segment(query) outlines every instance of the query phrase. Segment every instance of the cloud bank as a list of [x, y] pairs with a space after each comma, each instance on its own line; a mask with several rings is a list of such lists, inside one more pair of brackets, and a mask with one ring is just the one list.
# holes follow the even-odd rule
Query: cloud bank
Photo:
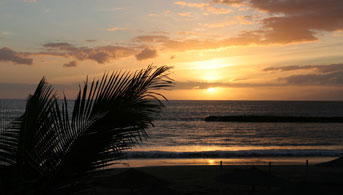
[[[73, 60], [68, 63], [63, 64], [64, 67], [76, 67], [79, 63], [81, 61], [89, 60], [97, 62], [99, 64], [103, 64], [108, 63], [114, 60], [118, 60], [123, 58], [135, 56], [137, 60], [141, 61], [146, 59], [153, 58], [157, 57], [157, 50], [152, 48], [146, 48], [141, 51], [134, 47], [127, 47], [108, 45], [103, 46], [87, 47], [78, 47], [70, 43], [64, 42], [51, 42], [43, 45], [42, 52], [17, 52], [7, 47], [5, 47], [0, 49], [0, 61], [9, 62], [18, 64], [33, 65], [33, 56], [54, 56], [66, 58], [72, 58]], [[141, 38], [144, 39], [144, 37]]]
[[179, 5], [185, 7], [198, 8], [204, 11], [205, 11], [205, 15], [209, 13], [216, 14], [216, 15], [225, 14], [231, 13], [232, 11], [231, 9], [219, 8], [213, 6], [213, 4], [205, 3], [190, 3], [183, 1], [178, 1], [173, 4]]
[[135, 51], [132, 49], [124, 47], [107, 45], [108, 46], [100, 46], [92, 48], [86, 47], [77, 47], [69, 43], [68, 43], [62, 42], [64, 43], [49, 43], [43, 44], [44, 48], [48, 50], [48, 52], [44, 52], [45, 55], [59, 56], [70, 57], [75, 59], [76, 60], [81, 61], [88, 60], [92, 60], [100, 64], [102, 64], [110, 62], [111, 60], [115, 60], [134, 55]]
[[273, 1], [269, 0], [210, 0], [214, 3], [226, 4], [231, 5], [236, 4], [245, 5], [268, 13], [271, 16], [262, 20], [262, 29], [259, 31], [250, 31], [237, 37], [238, 38], [244, 38], [248, 39], [254, 37], [258, 39], [257, 43], [264, 44], [270, 44], [275, 43], [284, 44], [319, 40], [316, 36], [316, 31], [323, 31], [332, 32], [343, 28], [343, 1], [339, 0], [281, 0], [277, 0]]
[[[343, 29], [343, 1], [339, 0], [329, 0], [325, 1], [319, 0], [277, 0], [273, 1], [269, 0], [210, 0], [210, 3], [190, 3], [182, 1], [175, 2], [175, 4], [185, 7], [190, 7], [204, 9], [215, 4], [223, 4], [248, 7], [267, 13], [266, 17], [257, 22], [261, 24], [261, 27], [255, 30], [249, 30], [241, 31], [237, 36], [220, 39], [210, 39], [206, 40], [190, 39], [172, 39], [166, 36], [147, 35], [134, 37], [135, 41], [153, 44], [158, 44], [167, 49], [179, 51], [215, 49], [223, 47], [257, 45], [264, 45], [300, 43], [315, 41], [319, 40], [318, 35], [319, 32], [335, 32]], [[224, 21], [220, 23], [206, 24], [205, 27], [210, 28], [221, 28], [236, 24], [251, 24], [251, 19], [255, 16], [237, 16], [232, 20]]]
[[17, 52], [7, 47], [4, 47], [0, 49], [0, 61], [8, 62], [12, 62], [16, 64], [32, 65], [33, 63], [33, 59], [31, 58], [27, 58], [24, 53]]
[[[340, 87], [343, 94], [343, 64], [331, 64], [327, 65], [307, 65], [303, 66], [295, 65], [291, 66], [275, 67], [269, 67], [262, 70], [263, 71], [270, 71], [274, 72], [279, 71], [281, 72], [292, 71], [292, 75], [284, 77], [280, 77], [274, 80], [266, 81], [264, 83], [242, 82], [198, 82], [194, 81], [186, 82], [180, 82], [176, 83], [176, 89], [205, 89], [213, 87], [232, 88], [248, 88], [271, 87], [296, 86], [323, 86]], [[297, 71], [301, 71], [304, 70], [310, 71], [307, 73], [297, 73]]]
[[139, 61], [148, 59], [157, 57], [157, 51], [154, 49], [146, 48], [140, 52], [135, 56], [138, 61], [139, 59]]
[[328, 65], [307, 65], [303, 66], [295, 65], [291, 66], [275, 67], [270, 67], [263, 70], [266, 71], [279, 71], [283, 72], [288, 71], [292, 71], [294, 72], [302, 70], [310, 70], [311, 72], [312, 73], [304, 74], [296, 74], [284, 78], [280, 78], [281, 81], [285, 81], [287, 84], [296, 85], [327, 85], [338, 86], [343, 87], [343, 64], [332, 64]]
[[76, 67], [77, 66], [79, 62], [75, 60], [73, 61], [68, 62], [70, 63], [66, 63], [62, 66], [67, 67]]

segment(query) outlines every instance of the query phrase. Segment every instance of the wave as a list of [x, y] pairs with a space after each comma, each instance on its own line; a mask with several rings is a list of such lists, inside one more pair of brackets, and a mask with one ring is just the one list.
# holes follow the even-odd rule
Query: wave
[[188, 117], [162, 117], [156, 120], [165, 121], [205, 121], [205, 118], [193, 117], [194, 118]]
[[174, 159], [183, 158], [223, 158], [246, 157], [304, 157], [308, 156], [315, 157], [337, 157], [343, 155], [343, 150], [317, 150], [313, 149], [305, 150], [291, 150], [283, 149], [281, 150], [251, 150], [229, 151], [210, 151], [188, 152], [180, 152], [158, 151], [130, 151], [126, 152], [126, 156], [128, 159], [161, 158], [176, 158]]
[[343, 123], [343, 117], [341, 116], [297, 116], [269, 115], [238, 115], [216, 116], [212, 115], [205, 117], [200, 117], [195, 115], [195, 116], [180, 117], [178, 116], [171, 116], [167, 117], [165, 116], [158, 119], [156, 120], [165, 121], [195, 121], [218, 122], [270, 122], [277, 123], [275, 122], [290, 123], [298, 122], [303, 123]]
[[293, 122], [299, 123], [297, 122], [308, 123], [343, 123], [343, 117], [326, 117], [304, 116], [284, 116], [264, 115], [233, 115], [229, 116], [209, 116], [205, 118], [206, 121], [211, 122], [215, 121], [218, 122], [275, 122], [280, 122], [284, 123], [284, 122], [288, 123]]

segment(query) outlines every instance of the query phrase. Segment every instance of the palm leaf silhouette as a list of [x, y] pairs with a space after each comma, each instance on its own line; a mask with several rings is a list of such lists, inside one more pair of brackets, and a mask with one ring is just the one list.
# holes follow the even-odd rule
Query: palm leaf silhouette
[[97, 173], [98, 170], [111, 164], [123, 157], [122, 152], [141, 142], [143, 138], [147, 136], [146, 129], [153, 125], [153, 120], [159, 115], [163, 105], [160, 99], [166, 99], [163, 95], [151, 90], [165, 89], [173, 86], [173, 82], [168, 76], [168, 71], [171, 67], [163, 66], [155, 69], [151, 66], [133, 73], [129, 72], [114, 72], [110, 74], [105, 74], [100, 80], [86, 81], [80, 89], [74, 104], [71, 116], [68, 107], [68, 103], [65, 96], [63, 100], [58, 100], [52, 87], [43, 78], [38, 85], [34, 94], [28, 98], [25, 113], [0, 131], [0, 170], [5, 174], [12, 174], [14, 183], [19, 183], [23, 186], [29, 186], [22, 191], [28, 192], [28, 188], [35, 193], [48, 192], [64, 185], [65, 178], [79, 178], [91, 173]]

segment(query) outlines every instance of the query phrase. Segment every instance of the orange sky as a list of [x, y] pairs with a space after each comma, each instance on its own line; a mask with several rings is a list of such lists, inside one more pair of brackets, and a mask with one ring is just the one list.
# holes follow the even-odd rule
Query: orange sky
[[5, 0], [0, 2], [0, 98], [26, 98], [43, 75], [59, 90], [65, 91], [69, 98], [73, 98], [78, 83], [82, 83], [87, 74], [90, 78], [101, 76], [104, 71], [121, 70], [137, 70], [150, 64], [174, 66], [171, 76], [177, 84], [173, 90], [164, 92], [169, 99], [276, 100], [343, 100], [343, 4], [342, 0], [273, 0], [189, 0], [181, 1], [163, 0], [111, 1], [103, 0], [95, 1], [89, 0], [61, 1], [25, 0]]

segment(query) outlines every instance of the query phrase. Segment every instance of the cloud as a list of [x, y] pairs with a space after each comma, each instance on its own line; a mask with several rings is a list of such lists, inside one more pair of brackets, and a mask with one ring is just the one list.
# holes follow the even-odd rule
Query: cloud
[[[265, 12], [268, 16], [263, 18], [252, 16], [237, 16], [232, 20], [224, 21], [220, 23], [212, 24], [204, 24], [209, 28], [216, 28], [228, 26], [238, 23], [243, 24], [260, 23], [261, 28], [254, 30], [248, 30], [242, 31], [236, 36], [213, 40], [203, 40], [191, 39], [173, 40], [168, 37], [162, 36], [142, 36], [136, 39], [142, 42], [146, 42], [149, 38], [149, 43], [159, 43], [163, 46], [168, 49], [179, 51], [194, 50], [215, 49], [223, 47], [237, 46], [258, 45], [286, 44], [307, 42], [319, 40], [316, 33], [321, 32], [332, 32], [336, 33], [343, 29], [343, 1], [339, 0], [329, 0], [325, 1], [319, 0], [277, 0], [273, 1], [269, 0], [211, 0], [212, 5], [218, 3], [222, 4], [246, 6], [252, 8]], [[208, 5], [205, 3], [189, 3], [182, 1], [178, 1], [174, 3], [183, 6], [205, 9]]]
[[[43, 44], [42, 52], [16, 52], [9, 48], [5, 47], [0, 50], [0, 61], [8, 61], [13, 62], [18, 64], [22, 64], [33, 65], [33, 59], [27, 56], [38, 56], [42, 57], [47, 56], [54, 56], [74, 59], [67, 63], [63, 64], [64, 67], [74, 67], [78, 65], [80, 61], [91, 60], [96, 62], [100, 64], [108, 63], [114, 60], [118, 60], [127, 57], [135, 56], [137, 60], [142, 60], [150, 58], [153, 58], [157, 56], [157, 50], [155, 49], [146, 48], [140, 52], [137, 48], [142, 48], [142, 45], [137, 47], [137, 45], [124, 47], [120, 46], [115, 46], [111, 45], [90, 47], [78, 47], [70, 43], [64, 42], [52, 42]], [[156, 41], [160, 41], [160, 39], [163, 39], [163, 36], [150, 37], [148, 36], [144, 36], [140, 37], [137, 37], [137, 42], [143, 42], [156, 39]]]
[[91, 48], [87, 47], [77, 47], [69, 43], [60, 43], [49, 43], [42, 45], [49, 50], [47, 52], [43, 52], [38, 54], [57, 56], [70, 57], [80, 61], [91, 60], [95, 61], [100, 64], [108, 63], [112, 60], [116, 60], [122, 58], [132, 56], [137, 52], [135, 50], [130, 48], [110, 45], [104, 46], [99, 46]]
[[177, 14], [180, 16], [185, 17], [191, 17], [192, 16], [192, 12], [182, 12]]
[[153, 17], [164, 16], [169, 16], [173, 13], [171, 11], [167, 10], [164, 11], [159, 13], [150, 13], [147, 15]]
[[229, 26], [236, 24], [238, 23], [234, 20], [229, 20], [227, 21], [222, 22], [211, 24], [206, 24], [203, 26], [210, 28], [219, 28]]
[[[261, 21], [262, 27], [258, 41], [254, 41], [253, 44], [282, 44], [315, 41], [319, 39], [315, 36], [317, 31], [323, 31], [332, 32], [343, 28], [343, 1], [339, 0], [329, 0], [325, 1], [319, 0], [277, 0], [273, 1], [267, 0], [212, 0], [212, 3], [231, 4], [244, 4], [270, 14], [270, 17], [265, 18]], [[250, 39], [249, 34], [244, 34], [247, 36], [238, 36], [237, 39]], [[254, 35], [254, 31], [250, 31], [250, 35]]]
[[228, 4], [233, 5], [242, 5], [244, 4], [244, 0], [211, 0], [211, 2], [216, 3]]
[[190, 7], [201, 8], [207, 7], [209, 4], [207, 3], [189, 3], [182, 1], [178, 1], [173, 4], [184, 6]]
[[314, 74], [294, 75], [286, 77], [282, 77], [276, 80], [271, 81], [263, 83], [233, 82], [212, 82], [214, 83], [192, 81], [188, 82], [177, 82], [176, 84], [175, 89], [204, 89], [220, 87], [221, 88], [264, 88], [275, 87], [298, 86], [322, 86], [343, 87], [343, 71], [338, 71], [340, 72], [335, 72], [323, 74]]
[[113, 27], [111, 28], [107, 28], [106, 30], [111, 32], [112, 31], [126, 31], [129, 29], [127, 28], [121, 28], [117, 27]]
[[314, 70], [321, 73], [335, 72], [339, 71], [343, 71], [343, 64], [331, 64], [329, 65], [307, 65], [303, 66], [295, 65], [290, 66], [274, 67], [269, 67], [264, 69], [264, 71], [287, 71], [306, 70]]
[[221, 22], [209, 24], [204, 24], [205, 27], [212, 28], [220, 28], [228, 26], [231, 26], [236, 24], [240, 24], [245, 25], [254, 23], [250, 20], [252, 20], [252, 17], [246, 16], [234, 16], [232, 20], [228, 20]]
[[62, 66], [67, 67], [76, 67], [77, 66], [79, 62], [75, 60], [73, 61], [68, 62], [70, 63], [66, 63]]
[[32, 65], [33, 64], [33, 60], [34, 59], [25, 57], [25, 54], [13, 51], [13, 50], [7, 47], [4, 47], [0, 49], [0, 62], [3, 61], [7, 62], [5, 61], [12, 62], [18, 64]]
[[269, 67], [264, 69], [264, 71], [279, 71], [283, 72], [288, 71], [311, 70], [312, 72], [313, 73], [305, 74], [301, 74], [297, 75], [297, 74], [286, 77], [280, 78], [279, 80], [291, 85], [324, 85], [343, 86], [343, 64], [331, 64], [329, 65], [309, 65], [301, 66], [297, 65], [277, 67]]
[[245, 79], [236, 79], [230, 82], [211, 82], [213, 83], [205, 82], [190, 81], [188, 82], [180, 82], [176, 83], [176, 89], [206, 89], [215, 87], [228, 88], [255, 88], [276, 87], [299, 86], [297, 87], [307, 86], [338, 87], [343, 88], [343, 64], [332, 64], [328, 65], [312, 65], [300, 66], [296, 65], [292, 66], [274, 67], [270, 67], [262, 70], [265, 71], [285, 71], [308, 70], [312, 70], [312, 72], [305, 74], [299, 74], [295, 72], [289, 76], [285, 76], [274, 79], [267, 81], [257, 83], [255, 82], [249, 82], [249, 78]]
[[231, 9], [219, 8], [214, 7], [212, 4], [206, 3], [190, 3], [182, 1], [178, 1], [174, 3], [174, 4], [186, 7], [197, 8], [205, 11], [205, 15], [207, 15], [206, 11], [207, 12], [214, 14], [220, 15], [221, 14], [227, 14], [233, 11]]
[[252, 21], [252, 19], [255, 17], [257, 16], [252, 17], [254, 16], [236, 16], [235, 19], [241, 24], [248, 25], [246, 24], [250, 24], [254, 23]]
[[133, 39], [133, 41], [137, 42], [146, 43], [150, 43], [148, 44], [154, 43], [161, 44], [162, 47], [167, 49], [179, 51], [194, 50], [199, 50], [203, 49], [216, 48], [220, 47], [219, 43], [216, 41], [212, 40], [208, 40], [200, 41], [195, 39], [191, 39], [181, 40], [180, 41], [176, 40], [171, 40], [169, 37], [165, 36], [145, 35], [143, 36], [138, 36]]
[[288, 84], [297, 85], [325, 85], [338, 86], [342, 87], [343, 85], [343, 71], [337, 71], [335, 72], [328, 73], [322, 74], [313, 74], [299, 75], [295, 75], [284, 78], [280, 79], [282, 80], [285, 80]]
[[133, 41], [138, 42], [162, 42], [170, 40], [169, 37], [165, 36], [153, 35], [145, 35], [141, 36], [136, 36], [133, 40]]
[[166, 35], [170, 33], [166, 31], [154, 31], [150, 33], [155, 34], [166, 34]]
[[75, 46], [69, 43], [63, 42], [60, 42], [56, 43], [47, 43], [42, 46], [44, 47], [53, 49], [64, 50], [72, 51], [78, 49]]
[[215, 14], [219, 15], [231, 13], [233, 11], [230, 9], [220, 8], [212, 7], [214, 6], [210, 4], [205, 10], [213, 14]]
[[88, 39], [90, 40], [86, 40], [86, 42], [91, 42], [89, 43], [96, 42], [96, 40]]
[[275, 87], [282, 86], [285, 84], [277, 83], [249, 83], [221, 82], [211, 82], [213, 83], [205, 82], [201, 82], [191, 81], [189, 82], [177, 82], [175, 86], [175, 89], [205, 89], [218, 87], [225, 88], [246, 88], [265, 87]]
[[136, 55], [136, 59], [140, 61], [143, 60], [150, 59], [148, 58], [153, 58], [157, 57], [157, 51], [154, 49], [146, 48], [140, 52]]

